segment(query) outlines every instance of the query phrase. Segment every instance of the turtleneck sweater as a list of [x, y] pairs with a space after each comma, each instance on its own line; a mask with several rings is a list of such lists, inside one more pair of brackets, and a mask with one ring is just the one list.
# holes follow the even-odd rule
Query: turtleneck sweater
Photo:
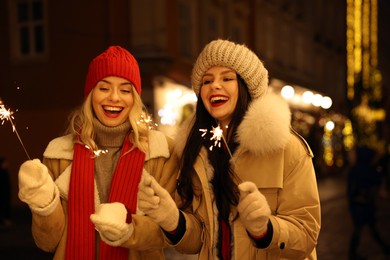
[[98, 119], [94, 119], [93, 123], [96, 136], [95, 141], [97, 145], [100, 150], [108, 150], [108, 152], [100, 155], [95, 158], [95, 178], [99, 195], [100, 201], [102, 203], [107, 203], [110, 192], [111, 181], [120, 155], [124, 139], [127, 135], [131, 127], [129, 121], [127, 121], [122, 124], [118, 126], [111, 127], [103, 125]]

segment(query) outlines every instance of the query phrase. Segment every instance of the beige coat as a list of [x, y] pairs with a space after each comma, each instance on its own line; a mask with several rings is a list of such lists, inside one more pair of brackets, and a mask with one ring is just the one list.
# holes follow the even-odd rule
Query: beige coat
[[[290, 128], [290, 113], [287, 104], [274, 95], [268, 95], [253, 102], [238, 130], [238, 138], [240, 145], [232, 159], [237, 174], [241, 181], [253, 181], [266, 197], [272, 212], [271, 221], [273, 228], [273, 236], [272, 241], [268, 247], [264, 249], [256, 248], [247, 234], [239, 218], [230, 223], [232, 232], [232, 258], [236, 260], [247, 259], [316, 259], [316, 253], [315, 249], [320, 229], [320, 205], [315, 174], [312, 162], [312, 153], [305, 140]], [[194, 166], [195, 173], [194, 184], [194, 198], [191, 209], [185, 211], [186, 225], [186, 233], [180, 242], [175, 246], [178, 251], [186, 253], [199, 254], [199, 259], [216, 259], [216, 245], [218, 226], [216, 219], [216, 209], [209, 180], [213, 177], [213, 170], [207, 158], [208, 149], [202, 148]], [[185, 138], [177, 141], [176, 154], [180, 156]]]
[[[44, 153], [44, 164], [46, 164], [60, 192], [60, 203], [53, 202], [50, 206], [55, 210], [47, 216], [40, 215], [33, 212], [32, 217], [32, 233], [37, 246], [43, 250], [49, 252], [55, 252], [54, 259], [64, 259], [65, 255], [67, 235], [67, 201], [73, 154], [73, 148], [72, 135], [57, 138], [50, 142]], [[159, 226], [151, 220], [137, 212], [137, 214], [132, 215], [134, 227], [134, 232], [128, 241], [120, 246], [129, 248], [129, 259], [164, 259], [163, 249], [166, 245], [162, 232]], [[164, 187], [171, 193], [175, 190], [176, 179], [170, 175], [176, 173], [177, 163], [170, 159], [172, 145], [170, 140], [166, 139], [162, 133], [155, 131], [151, 131], [149, 138], [150, 152], [146, 155], [144, 168]], [[95, 183], [95, 207], [100, 204]]]

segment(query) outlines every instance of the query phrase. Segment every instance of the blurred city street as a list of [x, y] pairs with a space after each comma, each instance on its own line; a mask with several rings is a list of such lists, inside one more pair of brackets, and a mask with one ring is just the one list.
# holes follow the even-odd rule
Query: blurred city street
[[[317, 250], [319, 260], [341, 260], [348, 259], [348, 253], [349, 239], [352, 228], [345, 195], [346, 184], [344, 175], [340, 175], [336, 177], [328, 177], [321, 179], [318, 183], [322, 206], [322, 227], [318, 243]], [[13, 210], [13, 225], [9, 227], [0, 229], [0, 259], [4, 260], [13, 259], [51, 259], [51, 255], [43, 252], [34, 245], [30, 230], [30, 226], [31, 216], [27, 207]], [[390, 244], [390, 198], [379, 198], [378, 203], [378, 226], [381, 233]], [[361, 255], [366, 257], [367, 260], [377, 260], [390, 259], [385, 257], [382, 253], [379, 247], [373, 240], [368, 231], [364, 230], [359, 251]], [[180, 259], [187, 260], [191, 260], [196, 259], [196, 256], [185, 256], [177, 254], [171, 250], [167, 250], [166, 255], [167, 259], [176, 260]]]
[[[352, 224], [348, 209], [348, 204], [346, 196], [346, 181], [344, 175], [339, 177], [329, 178], [321, 180], [318, 183], [321, 201], [322, 215], [322, 226], [317, 248], [318, 259], [323, 260], [348, 259], [348, 253], [349, 241], [352, 230]], [[390, 243], [390, 198], [379, 197], [378, 200], [377, 224], [379, 231], [387, 243]], [[367, 228], [365, 228], [361, 238], [360, 245], [359, 254], [369, 260], [377, 260], [390, 259], [390, 256], [384, 256], [379, 247], [374, 241]]]

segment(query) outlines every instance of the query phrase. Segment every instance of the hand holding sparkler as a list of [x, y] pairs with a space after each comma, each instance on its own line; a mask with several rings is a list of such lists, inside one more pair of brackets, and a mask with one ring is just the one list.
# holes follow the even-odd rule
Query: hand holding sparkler
[[179, 219], [179, 211], [177, 207], [170, 194], [162, 187], [159, 184], [151, 175], [144, 170], [142, 176], [141, 181], [139, 185], [138, 200], [138, 208], [157, 223], [162, 228], [167, 231], [172, 231], [176, 229], [178, 225]]
[[19, 198], [30, 206], [31, 210], [39, 214], [44, 215], [51, 213], [51, 210], [54, 210], [54, 207], [50, 207], [51, 204], [54, 204], [55, 199], [59, 200], [59, 192], [57, 187], [49, 174], [47, 167], [41, 163], [39, 159], [35, 159], [33, 160], [29, 160], [23, 163], [20, 168], [18, 177], [19, 179]]

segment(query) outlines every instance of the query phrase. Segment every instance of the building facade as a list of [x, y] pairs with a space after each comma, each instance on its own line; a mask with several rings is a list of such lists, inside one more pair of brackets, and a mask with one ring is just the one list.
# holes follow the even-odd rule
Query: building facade
[[[162, 130], [173, 135], [175, 127], [192, 108], [191, 104], [196, 100], [190, 88], [190, 77], [192, 65], [205, 44], [216, 38], [224, 38], [246, 44], [262, 59], [269, 71], [271, 86], [279, 90], [285, 85], [290, 85], [297, 89], [305, 89], [330, 97], [333, 101], [332, 110], [343, 113], [346, 90], [345, 41], [345, 1], [333, 0], [244, 0], [240, 1], [226, 0], [200, 0], [196, 1], [180, 0], [115, 0], [56, 1], [42, 0], [5, 0], [0, 2], [0, 75], [0, 96], [6, 106], [14, 111], [14, 121], [24, 145], [31, 158], [41, 158], [44, 149], [50, 140], [62, 134], [67, 124], [67, 116], [71, 110], [82, 102], [84, 82], [90, 60], [110, 45], [120, 45], [128, 49], [139, 62], [142, 79], [142, 98]], [[5, 121], [0, 127], [0, 153], [9, 159], [12, 171], [16, 172], [20, 164], [27, 159], [20, 144], [10, 125]], [[306, 113], [315, 114], [322, 109], [305, 108]], [[13, 183], [16, 191], [17, 178], [15, 173]]]

